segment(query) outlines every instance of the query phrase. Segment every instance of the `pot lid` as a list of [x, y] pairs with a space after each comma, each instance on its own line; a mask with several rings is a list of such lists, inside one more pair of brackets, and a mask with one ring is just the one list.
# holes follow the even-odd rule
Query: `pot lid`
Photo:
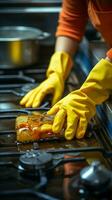
[[0, 41], [15, 41], [24, 40], [41, 39], [45, 39], [50, 36], [50, 34], [46, 32], [44, 32], [37, 28], [28, 27], [24, 26], [4, 26], [0, 27]]

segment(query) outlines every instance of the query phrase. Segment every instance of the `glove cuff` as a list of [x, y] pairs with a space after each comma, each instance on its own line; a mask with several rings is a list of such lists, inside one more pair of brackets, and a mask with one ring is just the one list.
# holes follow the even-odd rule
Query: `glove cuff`
[[81, 88], [80, 89], [81, 92], [85, 93], [88, 97], [93, 100], [95, 105], [100, 104], [106, 100], [109, 96], [112, 89], [112, 63], [111, 63], [105, 59], [101, 59], [95, 66], [91, 71], [86, 80], [83, 84]]
[[52, 57], [51, 57], [49, 66], [46, 74], [48, 78], [52, 73], [58, 73], [56, 74], [60, 76], [60, 78], [64, 79], [65, 81], [68, 76], [70, 72], [73, 65], [73, 63], [71, 57], [65, 52], [55, 52]]

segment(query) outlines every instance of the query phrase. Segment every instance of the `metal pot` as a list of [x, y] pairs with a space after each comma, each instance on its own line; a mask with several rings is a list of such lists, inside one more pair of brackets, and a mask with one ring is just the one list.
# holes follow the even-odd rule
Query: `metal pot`
[[40, 44], [40, 40], [43, 40], [49, 37], [50, 35], [49, 33], [45, 32], [42, 31], [36, 28], [27, 27], [21, 26], [2, 26], [4, 27], [0, 27], [0, 68], [19, 68], [28, 66], [36, 64], [38, 62], [39, 48]]

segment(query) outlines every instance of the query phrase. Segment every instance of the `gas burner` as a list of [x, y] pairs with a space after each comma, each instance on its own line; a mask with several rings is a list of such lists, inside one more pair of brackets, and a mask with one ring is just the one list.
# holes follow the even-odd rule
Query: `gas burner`
[[96, 161], [92, 163], [91, 166], [87, 167], [83, 169], [82, 170], [80, 173], [80, 177], [83, 184], [89, 188], [93, 190], [99, 190], [103, 188], [101, 187], [108, 187], [106, 186], [110, 185], [111, 179], [111, 172], [105, 168], [104, 168], [99, 161]]
[[70, 183], [69, 188], [73, 195], [71, 196], [76, 197], [77, 195], [77, 199], [89, 200], [94, 200], [98, 199], [103, 200], [111, 200], [112, 198], [112, 191], [111, 193], [112, 187], [112, 172], [104, 167], [99, 161], [94, 161], [90, 166], [83, 168], [78, 176], [73, 177], [71, 182]]
[[32, 176], [36, 176], [36, 177], [40, 174], [40, 170], [44, 171], [44, 172], [48, 170], [52, 165], [53, 163], [53, 159], [52, 154], [44, 152], [45, 151], [32, 150], [30, 151], [28, 151], [24, 154], [20, 156], [19, 160], [19, 164], [18, 168], [21, 174], [22, 173], [24, 175]]

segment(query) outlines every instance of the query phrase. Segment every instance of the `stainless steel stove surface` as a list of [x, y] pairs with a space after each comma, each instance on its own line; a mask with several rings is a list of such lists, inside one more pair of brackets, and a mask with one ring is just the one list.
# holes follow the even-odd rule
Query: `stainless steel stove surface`
[[[16, 142], [15, 119], [19, 114], [26, 113], [28, 114], [34, 111], [45, 111], [49, 109], [50, 103], [50, 99], [45, 100], [41, 107], [37, 109], [28, 108], [24, 108], [19, 105], [19, 101], [25, 93], [38, 84], [45, 78], [45, 73], [46, 69], [44, 67], [37, 70], [36, 68], [29, 69], [8, 71], [6, 70], [0, 70], [0, 198], [9, 199], [23, 199], [34, 200], [32, 199], [49, 200], [61, 199], [68, 200], [94, 200], [98, 199], [103, 200], [112, 199], [112, 156], [111, 145], [107, 139], [105, 139], [101, 125], [96, 120], [92, 120], [88, 128], [85, 138], [81, 140], [66, 141], [61, 138], [45, 139], [31, 143], [25, 143], [23, 144]], [[75, 75], [72, 73], [66, 84], [66, 89], [65, 94], [73, 89], [79, 87], [79, 82]]]

